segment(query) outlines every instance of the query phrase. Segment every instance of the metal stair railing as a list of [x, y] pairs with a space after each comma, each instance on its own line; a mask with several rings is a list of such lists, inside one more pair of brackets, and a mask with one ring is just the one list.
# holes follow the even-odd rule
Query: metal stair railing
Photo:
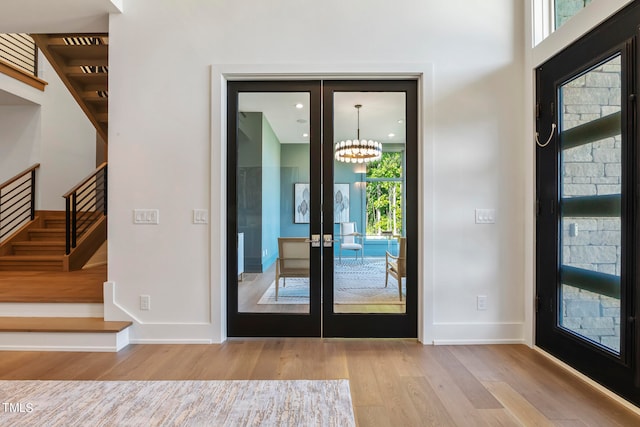
[[66, 229], [66, 236], [65, 253], [69, 255], [72, 249], [76, 247], [78, 239], [81, 236], [102, 217], [107, 215], [107, 163], [103, 163], [97, 169], [69, 191], [63, 196], [66, 200], [66, 213], [65, 217]]
[[35, 219], [36, 175], [36, 171], [41, 164], [35, 164], [6, 181], [0, 185], [0, 241], [2, 240], [27, 222]]

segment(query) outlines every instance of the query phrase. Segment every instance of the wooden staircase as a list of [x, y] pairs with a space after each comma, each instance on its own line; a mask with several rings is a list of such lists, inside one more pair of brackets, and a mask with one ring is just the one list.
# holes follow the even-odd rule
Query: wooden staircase
[[[78, 271], [106, 240], [106, 206], [99, 203], [94, 207], [96, 212], [104, 211], [104, 215], [78, 233], [76, 246], [66, 256], [66, 224], [64, 212], [36, 212], [36, 218], [0, 245], [0, 350], [77, 351], [119, 351], [129, 344], [130, 321], [105, 321], [102, 288], [106, 275], [105, 266]], [[32, 34], [33, 39], [95, 128], [104, 143], [108, 143], [108, 34]], [[45, 286], [50, 289], [52, 279], [69, 291], [66, 297], [40, 291]], [[101, 183], [95, 183], [96, 192], [106, 192], [106, 168]], [[94, 279], [85, 280], [84, 276], [97, 276], [100, 293], [95, 293]], [[82, 283], [82, 291], [75, 290], [78, 283]]]
[[96, 129], [100, 137], [107, 143], [108, 135], [108, 34], [31, 34], [38, 47], [50, 63]]
[[35, 219], [20, 230], [10, 239], [0, 244], [0, 271], [70, 271], [80, 269], [106, 239], [106, 217], [104, 217], [88, 230], [80, 239], [78, 246], [69, 256], [65, 254], [66, 245], [65, 240], [65, 212], [51, 211], [38, 211]]

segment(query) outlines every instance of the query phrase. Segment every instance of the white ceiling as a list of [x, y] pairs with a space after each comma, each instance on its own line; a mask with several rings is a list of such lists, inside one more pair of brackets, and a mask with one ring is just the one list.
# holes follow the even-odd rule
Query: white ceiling
[[108, 13], [121, 13], [122, 0], [0, 0], [0, 33], [60, 33], [83, 32], [108, 32]]
[[[335, 141], [350, 139], [355, 139], [357, 134], [357, 111], [354, 105], [361, 104], [360, 115], [360, 139], [373, 139], [383, 143], [405, 143], [405, 94], [396, 92], [336, 92], [334, 96], [334, 131]], [[309, 143], [309, 137], [303, 137], [304, 133], [309, 133], [309, 95], [305, 93], [241, 93], [239, 100], [239, 110], [245, 112], [263, 112], [281, 143], [285, 144], [296, 143]], [[303, 109], [296, 108], [297, 103], [303, 103]], [[396, 135], [389, 138], [390, 132]]]

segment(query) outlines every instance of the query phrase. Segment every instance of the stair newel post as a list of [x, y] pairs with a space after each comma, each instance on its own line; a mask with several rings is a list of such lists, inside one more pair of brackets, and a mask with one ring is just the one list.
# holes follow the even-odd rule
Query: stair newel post
[[36, 171], [34, 168], [31, 172], [31, 194], [30, 219], [33, 221], [35, 218], [35, 209], [36, 187]]
[[67, 196], [65, 199], [66, 206], [65, 213], [65, 255], [69, 255], [71, 251], [71, 214], [70, 197], [72, 196]]

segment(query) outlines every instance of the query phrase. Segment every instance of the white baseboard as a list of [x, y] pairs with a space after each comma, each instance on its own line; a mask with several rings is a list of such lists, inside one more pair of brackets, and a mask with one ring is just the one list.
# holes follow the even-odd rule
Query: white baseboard
[[446, 323], [442, 322], [433, 324], [432, 344], [437, 345], [474, 345], [479, 344], [483, 345], [496, 344], [525, 344], [524, 331], [524, 323], [520, 322], [471, 323]]

